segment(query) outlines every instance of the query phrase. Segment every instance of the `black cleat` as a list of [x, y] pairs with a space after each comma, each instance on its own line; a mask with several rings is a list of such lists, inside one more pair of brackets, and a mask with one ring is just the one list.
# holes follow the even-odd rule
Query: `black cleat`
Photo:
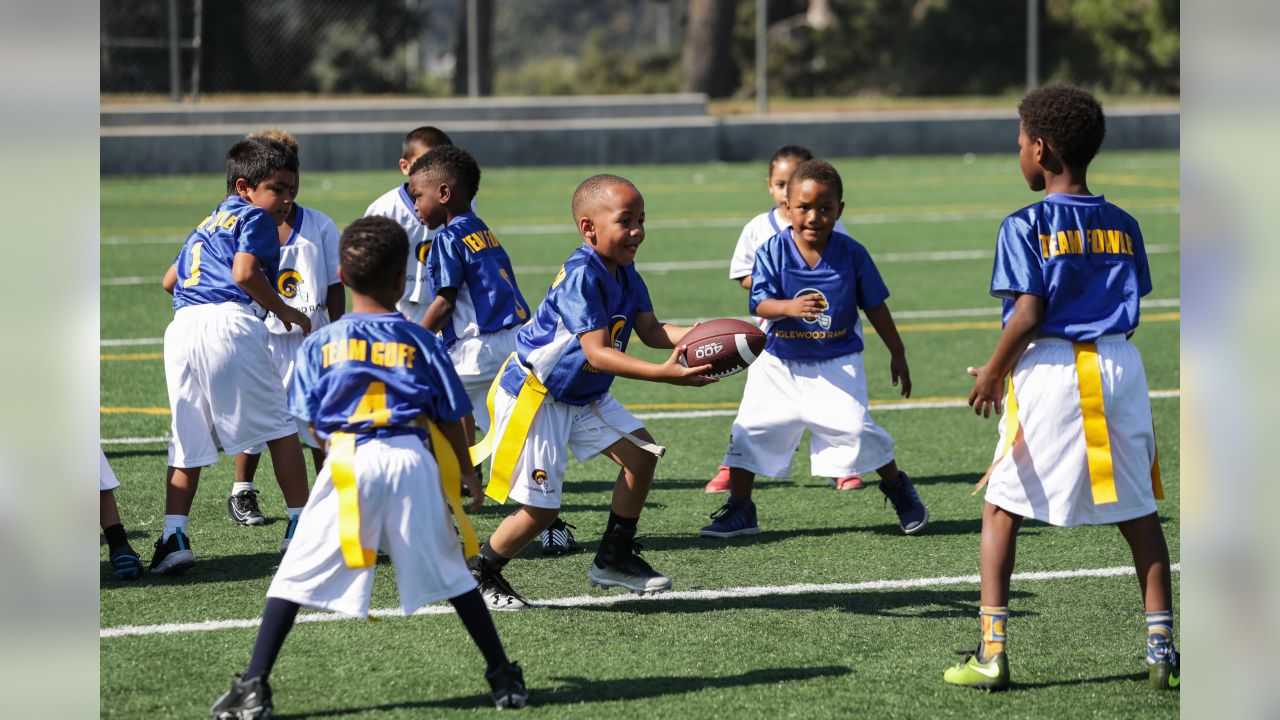
[[635, 530], [619, 528], [604, 534], [600, 546], [588, 574], [589, 585], [601, 587], [619, 586], [641, 595], [655, 593], [670, 589], [671, 579], [653, 569], [638, 553], [643, 547], [635, 541]]
[[486, 679], [490, 685], [492, 698], [496, 708], [500, 710], [508, 708], [517, 709], [525, 706], [528, 699], [528, 693], [525, 685], [522, 670], [516, 662], [507, 662], [486, 673]]
[[194, 565], [196, 557], [184, 532], [177, 530], [165, 541], [158, 540], [155, 544], [155, 551], [150, 567], [150, 573], [160, 575], [175, 575], [186, 571]]
[[576, 527], [558, 518], [550, 526], [539, 534], [543, 556], [561, 556], [577, 552], [582, 549], [576, 541], [570, 529], [576, 529]]
[[265, 519], [260, 510], [257, 499], [258, 490], [244, 490], [239, 493], [229, 496], [227, 502], [228, 516], [231, 521], [239, 525], [254, 526], [265, 524]]
[[216, 720], [265, 720], [271, 717], [273, 710], [271, 689], [266, 679], [260, 677], [244, 681], [237, 675], [233, 680], [231, 688], [218, 699], [210, 710], [210, 716]]
[[514, 590], [502, 575], [500, 570], [477, 556], [471, 563], [471, 571], [478, 584], [478, 589], [484, 599], [487, 608], [491, 611], [519, 611], [533, 606]]

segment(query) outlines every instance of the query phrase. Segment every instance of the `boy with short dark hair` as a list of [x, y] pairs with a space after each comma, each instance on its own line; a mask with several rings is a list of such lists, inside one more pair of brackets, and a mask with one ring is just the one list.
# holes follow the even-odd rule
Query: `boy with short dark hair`
[[433, 148], [454, 145], [446, 133], [432, 126], [421, 126], [409, 132], [402, 143], [402, 155], [398, 161], [399, 170], [407, 177], [405, 182], [383, 194], [368, 207], [365, 213], [365, 217], [380, 216], [395, 220], [406, 232], [409, 238], [409, 251], [407, 255], [407, 276], [404, 294], [396, 308], [411, 321], [421, 324], [426, 312], [434, 297], [427, 272], [427, 257], [434, 237], [439, 228], [433, 230], [423, 224], [416, 213], [407, 178], [414, 163]]
[[[587, 576], [592, 585], [623, 587], [641, 594], [670, 589], [671, 579], [653, 569], [638, 553], [637, 522], [651, 485], [657, 460], [664, 451], [636, 418], [608, 393], [615, 376], [700, 387], [715, 380], [702, 376], [711, 366], [684, 367], [678, 363], [680, 341], [689, 329], [659, 322], [654, 313], [647, 288], [634, 266], [636, 251], [645, 238], [644, 198], [630, 181], [615, 175], [596, 175], [582, 182], [573, 196], [572, 213], [583, 242], [564, 264], [542, 303], [516, 335], [516, 351], [500, 374], [492, 405], [493, 461], [487, 495], [501, 502], [512, 496], [522, 506], [505, 518], [481, 549], [472, 567], [491, 610], [520, 610], [530, 605], [503, 578], [502, 568], [558, 517], [569, 450], [581, 461], [606, 454], [621, 467], [613, 493], [607, 526]], [[644, 362], [624, 353], [633, 330], [648, 347], [676, 350], [664, 364]]]
[[474, 549], [474, 532], [459, 503], [459, 479], [472, 487], [476, 509], [481, 501], [461, 423], [471, 406], [438, 338], [394, 311], [404, 285], [408, 238], [394, 220], [366, 217], [352, 222], [341, 235], [341, 281], [352, 290], [352, 313], [310, 335], [301, 348], [289, 407], [328, 448], [328, 457], [307, 503], [306, 515], [268, 590], [268, 600], [249, 666], [210, 710], [214, 718], [264, 718], [273, 710], [269, 675], [301, 605], [364, 617], [368, 614], [377, 550], [385, 550], [393, 563], [403, 612], [407, 616], [426, 604], [447, 598], [485, 658], [493, 699], [498, 709], [522, 707], [528, 699], [520, 667], [507, 658], [447, 516], [446, 496], [467, 543]]
[[981, 640], [976, 652], [943, 674], [947, 684], [988, 689], [1008, 689], [1011, 676], [1006, 653], [1009, 590], [1018, 530], [1024, 516], [1064, 528], [1084, 524], [1116, 524], [1131, 548], [1146, 612], [1148, 681], [1159, 690], [1179, 686], [1179, 655], [1174, 645], [1170, 560], [1154, 501], [1162, 497], [1147, 384], [1142, 358], [1127, 338], [1138, 328], [1140, 298], [1153, 290], [1141, 232], [1134, 217], [1089, 190], [1085, 175], [1105, 136], [1105, 118], [1100, 104], [1087, 92], [1060, 84], [1034, 90], [1020, 103], [1019, 160], [1023, 176], [1032, 191], [1046, 193], [1043, 199], [1010, 215], [1000, 226], [990, 292], [1004, 304], [1002, 334], [987, 364], [967, 371], [976, 378], [968, 403], [984, 418], [993, 410], [1004, 413], [995, 460], [978, 486], [986, 485], [981, 544]]
[[[173, 319], [165, 332], [164, 363], [172, 420], [169, 448], [164, 526], [151, 563], [152, 574], [181, 573], [195, 564], [187, 533], [188, 517], [202, 467], [218, 461], [218, 446], [232, 456], [258, 444], [266, 443], [287, 506], [299, 513], [307, 498], [307, 476], [295, 424], [289, 414], [284, 390], [267, 350], [267, 330], [262, 320], [269, 311], [275, 313], [286, 329], [297, 324], [308, 334], [311, 319], [288, 304], [275, 292], [280, 252], [277, 227], [288, 215], [297, 190], [298, 156], [280, 143], [263, 137], [237, 142], [227, 154], [227, 197], [188, 237], [173, 266]], [[297, 520], [291, 520], [284, 539], [286, 547]]]
[[728, 538], [760, 532], [752, 492], [756, 473], [786, 478], [804, 430], [810, 430], [810, 462], [813, 475], [840, 478], [877, 471], [880, 489], [893, 506], [904, 534], [914, 535], [925, 528], [929, 515], [906, 474], [897, 467], [892, 438], [869, 414], [859, 310], [865, 314], [890, 353], [891, 380], [909, 398], [911, 383], [905, 350], [886, 302], [889, 293], [866, 249], [851, 237], [833, 230], [844, 208], [842, 180], [833, 166], [817, 159], [799, 163], [787, 182], [786, 209], [791, 224], [759, 247], [753, 267], [748, 311], [769, 321], [767, 345], [749, 372], [723, 464], [730, 468], [729, 498], [700, 532], [703, 537]]

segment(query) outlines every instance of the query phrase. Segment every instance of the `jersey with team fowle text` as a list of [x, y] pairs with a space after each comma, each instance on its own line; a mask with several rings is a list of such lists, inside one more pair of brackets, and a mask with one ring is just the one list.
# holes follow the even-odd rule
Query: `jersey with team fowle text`
[[1009, 321], [1017, 294], [1033, 294], [1045, 300], [1044, 318], [1039, 333], [1076, 342], [1091, 342], [1106, 334], [1130, 333], [1138, 326], [1140, 298], [1151, 292], [1152, 285], [1143, 239], [1136, 219], [1101, 196], [1076, 196], [1056, 193], [1007, 217], [1000, 227], [990, 293], [1003, 300], [1003, 321]]
[[406, 320], [398, 313], [376, 314], [348, 313], [338, 320], [310, 334], [299, 349], [289, 403], [292, 415], [314, 425], [322, 440], [335, 432], [356, 433], [358, 444], [370, 438], [414, 434], [426, 439], [427, 433], [418, 418], [441, 422], [456, 421], [472, 411], [472, 406], [439, 338], [420, 326]]
[[451, 317], [441, 331], [446, 347], [451, 347], [459, 340], [496, 332], [523, 324], [529, 317], [528, 306], [517, 286], [509, 257], [487, 225], [471, 211], [453, 218], [434, 238], [428, 256], [428, 268], [431, 284], [437, 293], [444, 288], [456, 288], [457, 295]]
[[792, 236], [792, 228], [786, 227], [761, 246], [755, 258], [748, 311], [755, 313], [759, 303], [767, 299], [787, 300], [817, 294], [821, 301], [821, 310], [815, 319], [784, 317], [770, 323], [765, 351], [781, 359], [799, 361], [825, 360], [860, 352], [864, 348], [858, 310], [876, 307], [889, 298], [889, 292], [867, 250], [851, 237], [834, 231], [817, 263], [811, 268], [801, 255]]
[[616, 276], [610, 272], [596, 252], [584, 243], [566, 260], [543, 301], [533, 314], [533, 318], [516, 333], [516, 350], [519, 362], [510, 362], [501, 379], [501, 388], [516, 396], [530, 367], [554, 399], [567, 404], [582, 406], [601, 399], [608, 391], [615, 376], [597, 370], [588, 363], [579, 338], [579, 334], [607, 328], [609, 342], [616, 351], [625, 352], [638, 313], [653, 311], [647, 288], [633, 264], [616, 268]]
[[235, 255], [242, 252], [254, 255], [259, 261], [269, 281], [274, 285], [277, 281], [280, 248], [276, 221], [270, 214], [237, 196], [229, 196], [190, 233], [174, 263], [178, 278], [173, 295], [173, 307], [175, 311], [187, 306], [233, 302], [257, 306], [232, 278], [232, 269]]

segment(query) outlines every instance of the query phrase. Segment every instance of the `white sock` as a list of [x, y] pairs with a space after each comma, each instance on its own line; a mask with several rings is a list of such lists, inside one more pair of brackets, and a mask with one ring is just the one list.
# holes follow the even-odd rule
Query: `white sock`
[[287, 513], [290, 519], [295, 518], [300, 515], [304, 508], [302, 507], [295, 508], [287, 508]]
[[180, 531], [185, 535], [187, 534], [188, 522], [188, 515], [171, 515], [165, 514], [163, 523], [164, 529], [161, 542], [167, 541], [176, 531]]
[[255, 484], [252, 482], [234, 482], [231, 492], [232, 496], [237, 495], [245, 491], [256, 490]]

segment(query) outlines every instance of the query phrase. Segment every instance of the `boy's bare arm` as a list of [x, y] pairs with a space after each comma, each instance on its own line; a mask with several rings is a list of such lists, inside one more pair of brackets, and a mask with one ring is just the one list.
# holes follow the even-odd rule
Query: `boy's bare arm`
[[1012, 315], [1006, 323], [996, 347], [986, 364], [978, 368], [970, 367], [966, 371], [977, 379], [969, 397], [969, 404], [977, 414], [988, 418], [992, 409], [998, 414], [1002, 412], [1002, 403], [1004, 391], [1004, 381], [1043, 323], [1044, 299], [1035, 295], [1021, 294], [1016, 297]]
[[737, 281], [743, 289], [749, 291], [752, 285], [752, 275], [748, 275], [738, 279]]
[[170, 265], [167, 270], [162, 281], [162, 286], [167, 293], [171, 295], [174, 294], [178, 278], [178, 270], [176, 265]]
[[303, 330], [304, 335], [309, 334], [311, 329], [310, 319], [304, 314], [289, 305], [277, 294], [261, 268], [260, 260], [251, 253], [237, 252], [234, 257], [232, 271], [232, 279], [239, 287], [264, 309], [275, 314], [281, 320], [287, 332], [293, 323], [299, 325]]
[[909, 372], [909, 368], [905, 355], [905, 349], [886, 302], [863, 311], [869, 321], [890, 352], [890, 367], [892, 383], [895, 387], [901, 385], [901, 396], [910, 397], [912, 385]]
[[760, 301], [755, 310], [756, 315], [768, 320], [776, 320], [788, 317], [807, 320], [814, 320], [826, 307], [824, 302], [819, 294], [815, 293], [787, 300], [771, 298]]
[[676, 348], [665, 363], [659, 364], [642, 361], [617, 350], [610, 345], [606, 328], [602, 328], [579, 335], [580, 342], [589, 364], [597, 370], [621, 377], [682, 385], [701, 386], [715, 382], [714, 378], [699, 375], [710, 370], [710, 365], [687, 368], [677, 362], [683, 348]]
[[438, 427], [449, 443], [458, 460], [463, 485], [469, 489], [472, 499], [468, 509], [473, 512], [479, 509], [483, 503], [484, 495], [470, 458], [469, 443], [466, 438], [462, 419], [445, 423], [438, 423]]
[[330, 322], [338, 320], [345, 313], [346, 307], [346, 300], [344, 286], [339, 282], [329, 286], [327, 291], [325, 303]]
[[439, 333], [452, 315], [455, 307], [458, 292], [457, 288], [447, 287], [440, 290], [429, 306], [422, 322], [424, 327], [434, 333]]
[[647, 347], [658, 349], [673, 349], [692, 328], [660, 322], [652, 312], [638, 313], [635, 325], [636, 334]]

